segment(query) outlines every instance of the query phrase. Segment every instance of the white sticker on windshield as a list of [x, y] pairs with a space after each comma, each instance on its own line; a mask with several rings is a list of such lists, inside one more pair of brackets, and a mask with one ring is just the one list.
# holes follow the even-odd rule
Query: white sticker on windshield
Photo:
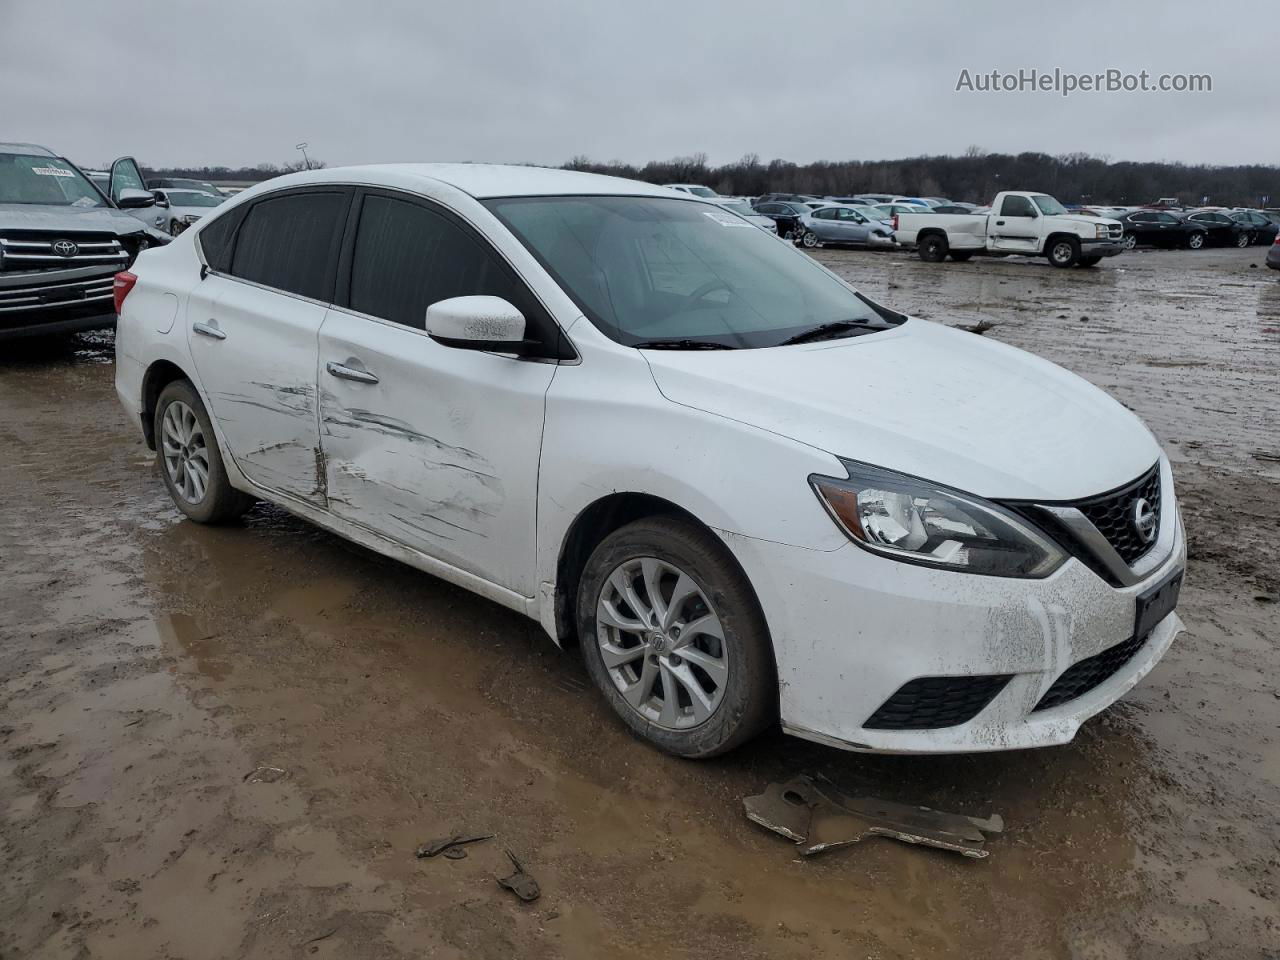
[[34, 174], [42, 176], [49, 176], [74, 178], [75, 175], [73, 171], [55, 167], [32, 167], [31, 169]]
[[93, 198], [88, 196], [83, 196], [72, 202], [71, 206], [80, 207], [91, 207], [96, 205], [97, 201]]
[[750, 229], [756, 229], [753, 224], [730, 214], [717, 211], [704, 211], [704, 215], [723, 226], [732, 227], [744, 227]]

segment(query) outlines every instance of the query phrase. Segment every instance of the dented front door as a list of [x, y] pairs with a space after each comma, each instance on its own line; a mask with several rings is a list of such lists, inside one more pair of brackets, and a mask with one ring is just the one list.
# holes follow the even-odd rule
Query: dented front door
[[534, 593], [536, 495], [545, 395], [556, 366], [441, 345], [420, 330], [337, 309], [330, 309], [320, 334], [319, 389], [321, 444], [326, 462], [330, 508], [335, 515], [358, 522], [410, 547], [527, 597]]
[[248, 479], [263, 487], [324, 506], [324, 476], [318, 465], [319, 453], [316, 396], [317, 336], [327, 308], [315, 302], [210, 272], [191, 293], [186, 317], [191, 354], [212, 416], [217, 420], [234, 462]]

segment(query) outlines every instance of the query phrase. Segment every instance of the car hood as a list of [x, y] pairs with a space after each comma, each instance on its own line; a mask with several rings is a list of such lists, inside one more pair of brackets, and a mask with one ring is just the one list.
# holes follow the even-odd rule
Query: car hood
[[79, 208], [61, 205], [22, 204], [0, 203], [0, 228], [60, 231], [84, 231], [107, 232], [119, 236], [142, 232], [152, 236], [168, 237], [150, 229], [138, 219], [123, 211], [113, 208]]
[[1113, 218], [1093, 217], [1077, 214], [1063, 214], [1059, 215], [1055, 215], [1055, 219], [1092, 225], [1099, 224], [1115, 224], [1119, 226], [1123, 226], [1119, 221]]
[[661, 393], [670, 401], [756, 426], [840, 456], [907, 473], [991, 498], [1067, 501], [1101, 493], [1131, 481], [1157, 461], [1161, 449], [1143, 423], [1108, 394], [1061, 367], [1022, 351], [969, 333], [913, 318], [892, 331], [789, 347], [724, 351], [643, 351]]

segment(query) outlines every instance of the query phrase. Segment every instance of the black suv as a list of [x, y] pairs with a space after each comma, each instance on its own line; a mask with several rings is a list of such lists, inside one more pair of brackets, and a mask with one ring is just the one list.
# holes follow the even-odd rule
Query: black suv
[[144, 189], [141, 174], [131, 157], [113, 163], [108, 193], [101, 191], [76, 165], [40, 146], [22, 143], [0, 143], [0, 340], [114, 326], [113, 291], [114, 273], [126, 269], [143, 249], [172, 239], [125, 211], [154, 205], [156, 199]]

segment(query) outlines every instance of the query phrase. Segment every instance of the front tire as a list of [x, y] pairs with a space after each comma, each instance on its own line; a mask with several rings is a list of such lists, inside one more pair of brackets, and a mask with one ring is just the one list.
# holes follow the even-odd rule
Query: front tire
[[1202, 232], [1195, 232], [1190, 235], [1187, 240], [1187, 249], [1196, 250], [1202, 249], [1205, 243], [1205, 234]]
[[942, 262], [948, 254], [949, 244], [945, 237], [936, 234], [932, 234], [919, 241], [918, 256], [923, 261], [933, 263]]
[[1048, 253], [1048, 259], [1053, 266], [1060, 268], [1067, 268], [1073, 266], [1080, 258], [1080, 243], [1075, 237], [1060, 237], [1051, 243]]
[[804, 247], [809, 249], [816, 248], [819, 244], [819, 239], [815, 232], [810, 230], [805, 232], [801, 238], [801, 242]]
[[1130, 251], [1136, 247], [1138, 242], [1136, 235], [1130, 233], [1125, 235], [1123, 241], [1123, 246], [1125, 250]]
[[158, 398], [154, 419], [157, 468], [175, 504], [188, 518], [200, 523], [214, 524], [228, 521], [240, 516], [252, 505], [254, 499], [230, 486], [209, 417], [199, 396], [189, 381], [179, 380], [166, 385]]
[[607, 701], [631, 731], [666, 752], [686, 758], [706, 758], [726, 752], [748, 740], [776, 719], [777, 695], [768, 631], [750, 583], [715, 536], [688, 519], [655, 516], [628, 524], [606, 537], [590, 556], [580, 579], [576, 614], [580, 640], [589, 674]]
[[1236, 236], [1235, 246], [1238, 248], [1245, 248], [1251, 245], [1252, 241], [1250, 234], [1242, 232]]

